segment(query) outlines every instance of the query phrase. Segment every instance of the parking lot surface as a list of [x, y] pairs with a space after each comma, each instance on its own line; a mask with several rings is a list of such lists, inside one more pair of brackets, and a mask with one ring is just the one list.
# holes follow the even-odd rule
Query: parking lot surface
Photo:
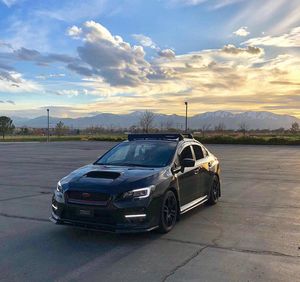
[[76, 168], [93, 161], [115, 143], [106, 142], [59, 142], [55, 143], [0, 143], [0, 281], [187, 281], [300, 281], [300, 148], [295, 146], [250, 146], [228, 145], [208, 145], [209, 149], [220, 159], [222, 171], [222, 196], [217, 206], [203, 206], [185, 214], [170, 233], [163, 235], [154, 232], [132, 235], [120, 235], [83, 230], [70, 227], [53, 225], [48, 219], [50, 214], [51, 194], [58, 180]]

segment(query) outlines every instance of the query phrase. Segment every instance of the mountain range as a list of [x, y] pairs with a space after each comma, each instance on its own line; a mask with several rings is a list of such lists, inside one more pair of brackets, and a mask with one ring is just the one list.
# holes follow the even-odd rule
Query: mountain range
[[[226, 129], [238, 129], [242, 123], [246, 124], [248, 129], [275, 129], [282, 128], [289, 129], [294, 121], [300, 123], [300, 119], [289, 115], [281, 115], [263, 111], [250, 111], [238, 113], [234, 113], [227, 111], [216, 111], [214, 112], [208, 112], [195, 115], [188, 118], [188, 127], [191, 129], [195, 129], [208, 128], [213, 129], [217, 126], [222, 123]], [[141, 116], [143, 112], [137, 111], [127, 114], [120, 114], [102, 113], [92, 116], [87, 117], [71, 118], [50, 117], [50, 127], [54, 127], [60, 120], [68, 127], [81, 129], [93, 126], [101, 126], [107, 128], [128, 128], [132, 126], [138, 126]], [[185, 123], [185, 117], [177, 115], [156, 114], [153, 122], [155, 127], [160, 128], [171, 127], [173, 128], [184, 129]], [[15, 126], [19, 127], [46, 128], [47, 126], [47, 116], [41, 116], [32, 119], [19, 117], [12, 117]]]

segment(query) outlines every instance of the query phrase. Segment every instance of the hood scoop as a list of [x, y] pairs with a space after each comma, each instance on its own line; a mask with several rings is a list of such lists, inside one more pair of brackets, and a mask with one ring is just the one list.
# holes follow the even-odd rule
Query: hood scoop
[[101, 171], [91, 171], [84, 175], [89, 178], [108, 179], [114, 179], [118, 178], [121, 174], [118, 172]]

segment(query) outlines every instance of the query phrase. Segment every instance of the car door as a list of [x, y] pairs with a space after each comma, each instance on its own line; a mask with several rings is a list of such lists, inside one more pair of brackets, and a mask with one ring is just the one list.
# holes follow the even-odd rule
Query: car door
[[207, 152], [202, 146], [197, 144], [193, 144], [192, 146], [194, 153], [196, 161], [195, 165], [198, 169], [197, 179], [197, 183], [200, 197], [202, 197], [206, 195], [208, 195], [210, 184], [211, 175], [210, 168], [211, 161]]
[[204, 156], [204, 154], [201, 146], [197, 144], [193, 144], [192, 146], [194, 153], [196, 161], [195, 163], [196, 171], [195, 169], [197, 187], [199, 192], [199, 197], [203, 197], [203, 196], [207, 195], [207, 172], [209, 168], [208, 165], [207, 160]]
[[[179, 190], [181, 206], [182, 206], [198, 198], [199, 196], [199, 190], [197, 186], [197, 176], [195, 173], [195, 167], [186, 167], [177, 173], [177, 175]], [[181, 161], [185, 158], [189, 158], [194, 159], [194, 157], [192, 149], [190, 145], [184, 147], [181, 151], [178, 156], [179, 165], [181, 165]]]

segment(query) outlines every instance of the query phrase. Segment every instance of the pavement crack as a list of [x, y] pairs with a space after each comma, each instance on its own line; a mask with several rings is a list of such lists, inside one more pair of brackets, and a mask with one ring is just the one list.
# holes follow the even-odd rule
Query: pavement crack
[[236, 252], [244, 253], [248, 253], [260, 255], [265, 255], [281, 257], [298, 258], [300, 258], [300, 255], [292, 255], [275, 251], [267, 250], [244, 249], [242, 248], [228, 247], [216, 244], [208, 244], [189, 241], [177, 239], [165, 238], [160, 238], [160, 240], [163, 240], [176, 242], [186, 244], [190, 244], [196, 246], [201, 246], [205, 248], [210, 248], [226, 250]]
[[0, 199], [0, 202], [8, 201], [13, 200], [27, 198], [41, 196], [47, 194], [51, 194], [51, 192], [45, 192], [43, 191], [38, 194], [36, 194], [21, 196], [8, 198], [2, 199]]
[[4, 213], [0, 213], [0, 216], [8, 218], [11, 218], [22, 219], [35, 221], [42, 222], [49, 222], [49, 220], [48, 219], [40, 218], [31, 217], [23, 216], [11, 215]]
[[163, 277], [162, 282], [164, 282], [170, 277], [175, 274], [178, 270], [186, 265], [192, 260], [200, 254], [203, 250], [207, 248], [207, 246], [203, 246], [205, 247], [202, 247], [195, 252], [185, 260], [181, 263], [172, 269], [167, 275]]

